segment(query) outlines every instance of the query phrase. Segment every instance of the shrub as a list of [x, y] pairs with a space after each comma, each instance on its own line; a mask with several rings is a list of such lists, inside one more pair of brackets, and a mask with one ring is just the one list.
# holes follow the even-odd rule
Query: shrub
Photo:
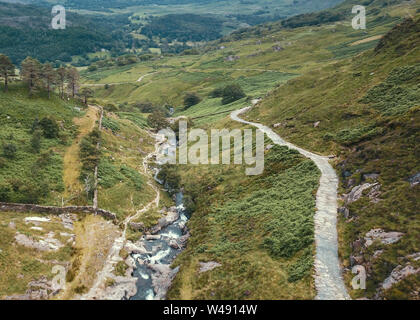
[[148, 102], [140, 102], [135, 104], [134, 103], [134, 107], [138, 108], [142, 113], [152, 113], [155, 109], [152, 103]]
[[0, 202], [6, 202], [10, 201], [10, 197], [11, 195], [12, 189], [9, 183], [5, 182], [0, 182]]
[[160, 111], [154, 111], [150, 116], [149, 114], [147, 121], [149, 126], [158, 130], [171, 127], [170, 126], [170, 125], [166, 118], [165, 117], [164, 113]]
[[143, 179], [140, 173], [130, 167], [123, 165], [120, 170], [123, 175], [129, 179], [130, 179], [133, 184], [138, 191], [142, 189], [143, 183]]
[[163, 166], [162, 166], [161, 170], [159, 173], [158, 178], [164, 181], [167, 186], [172, 190], [178, 190], [180, 186], [181, 178], [175, 167], [167, 164]]
[[302, 255], [294, 264], [289, 267], [288, 272], [288, 282], [295, 282], [302, 279], [309, 274], [312, 268], [313, 264], [313, 259], [311, 247], [307, 247], [304, 251]]
[[118, 170], [119, 169], [108, 160], [106, 159], [101, 159], [98, 166], [98, 173], [99, 183], [102, 187], [106, 188], [110, 188], [112, 187], [118, 183], [124, 178]]
[[223, 94], [224, 89], [222, 88], [217, 88], [213, 90], [209, 95], [210, 98], [220, 98], [224, 95]]
[[9, 143], [10, 144], [5, 144], [3, 147], [3, 154], [6, 158], [13, 159], [15, 158], [17, 152], [17, 148], [15, 144]]
[[30, 143], [32, 148], [34, 152], [38, 153], [40, 152], [41, 144], [42, 131], [40, 130], [35, 130], [33, 133]]
[[105, 110], [109, 112], [118, 112], [119, 110], [119, 108], [115, 105], [111, 103], [107, 104], [104, 107]]
[[392, 70], [387, 79], [382, 83], [370, 89], [365, 96], [360, 102], [367, 104], [372, 104], [374, 108], [378, 109], [383, 115], [389, 116], [403, 114], [410, 110], [413, 107], [417, 105], [420, 98], [420, 87], [417, 85], [420, 80], [420, 64], [416, 64], [418, 65], [406, 66]]
[[97, 148], [97, 144], [99, 143], [101, 136], [99, 129], [94, 129], [90, 134], [82, 139], [80, 146], [80, 157], [82, 164], [82, 171], [81, 178], [83, 181], [88, 173], [93, 173], [94, 168], [98, 165], [100, 157], [101, 152]]
[[196, 205], [193, 199], [190, 195], [185, 195], [183, 201], [185, 209], [185, 212], [188, 214], [192, 214], [196, 209]]
[[41, 127], [43, 131], [43, 133], [46, 138], [53, 139], [58, 137], [59, 131], [59, 127], [57, 123], [54, 119], [48, 118], [43, 118], [39, 123], [39, 127]]
[[104, 117], [102, 121], [102, 126], [105, 128], [110, 130], [114, 133], [119, 132], [120, 130], [119, 124], [115, 121], [109, 118], [105, 117]]
[[227, 85], [223, 90], [222, 99], [222, 103], [223, 105], [228, 104], [243, 98], [246, 96], [242, 89], [239, 85]]
[[185, 109], [187, 109], [191, 107], [200, 103], [201, 99], [196, 93], [187, 93], [184, 98], [184, 105]]
[[125, 274], [128, 268], [127, 264], [123, 261], [119, 261], [115, 267], [114, 274], [118, 276], [125, 276]]

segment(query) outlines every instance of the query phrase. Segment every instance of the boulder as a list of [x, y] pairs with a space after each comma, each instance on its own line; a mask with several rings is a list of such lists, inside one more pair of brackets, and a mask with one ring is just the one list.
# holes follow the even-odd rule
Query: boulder
[[420, 273], [420, 268], [416, 269], [411, 265], [409, 264], [404, 267], [400, 265], [393, 269], [391, 273], [388, 278], [386, 278], [382, 284], [382, 288], [386, 290], [389, 289], [395, 284], [401, 281], [408, 276]]
[[354, 202], [358, 200], [362, 197], [364, 191], [369, 189], [379, 184], [375, 183], [375, 184], [366, 183], [365, 184], [357, 186], [352, 189], [350, 193], [345, 196], [345, 200], [346, 204], [349, 204]]
[[129, 225], [133, 230], [138, 231], [144, 231], [145, 229], [145, 225], [142, 223], [141, 222], [139, 223], [130, 222]]
[[25, 247], [34, 249], [40, 251], [56, 251], [64, 246], [63, 245], [59, 240], [58, 240], [54, 238], [55, 233], [51, 232], [49, 233], [46, 238], [43, 238], [38, 241], [25, 235], [18, 232], [17, 232], [15, 236], [15, 241], [20, 245]]
[[162, 300], [166, 299], [166, 294], [174, 278], [179, 271], [179, 267], [171, 270], [170, 265], [165, 265], [149, 264], [146, 266], [155, 272], [152, 275], [152, 285], [154, 289], [155, 295], [155, 300]]
[[358, 265], [362, 265], [364, 261], [364, 259], [362, 255], [357, 256], [351, 255], [350, 256], [350, 263], [351, 267]]
[[381, 191], [380, 193], [381, 185], [379, 184], [375, 184], [377, 185], [373, 186], [371, 190], [368, 194], [368, 196], [371, 201], [371, 202], [376, 203], [380, 202], [382, 200], [380, 199]]
[[276, 45], [271, 48], [276, 52], [278, 52], [284, 50], [284, 48], [279, 45]]
[[345, 219], [349, 219], [350, 213], [349, 209], [345, 207], [341, 207], [338, 209], [338, 213], [342, 214], [343, 215]]
[[230, 62], [231, 62], [241, 59], [239, 58], [241, 57], [232, 55], [227, 57], [226, 56], [225, 61]]
[[371, 229], [365, 236], [365, 246], [368, 247], [373, 244], [374, 241], [379, 240], [382, 244], [386, 244], [386, 245], [398, 242], [404, 234], [399, 232], [385, 232], [384, 230], [380, 229]]
[[177, 241], [173, 239], [171, 241], [170, 239], [169, 246], [172, 248], [177, 250], [181, 249], [181, 248]]
[[410, 177], [408, 180], [410, 183], [411, 187], [413, 187], [419, 184], [420, 182], [420, 172]]
[[364, 181], [368, 180], [372, 180], [377, 181], [377, 179], [378, 179], [380, 175], [376, 173], [371, 173], [369, 174], [363, 174], [363, 179]]
[[211, 262], [200, 262], [200, 268], [199, 272], [202, 273], [210, 271], [218, 267], [221, 267], [222, 265], [214, 261], [209, 261]]
[[150, 241], [159, 240], [161, 239], [161, 235], [146, 235], [145, 238], [146, 241]]
[[130, 241], [127, 241], [124, 247], [125, 250], [130, 254], [146, 254], [147, 252], [147, 251], [143, 246], [139, 244], [135, 244]]
[[271, 144], [270, 144], [266, 146], [265, 150], [267, 151], [271, 150], [274, 146]]

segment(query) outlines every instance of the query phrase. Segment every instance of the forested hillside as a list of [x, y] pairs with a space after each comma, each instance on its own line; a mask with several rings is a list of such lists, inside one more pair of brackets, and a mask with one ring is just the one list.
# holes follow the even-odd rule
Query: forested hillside
[[9, 55], [16, 64], [30, 55], [42, 61], [59, 62], [72, 62], [72, 56], [85, 54], [103, 49], [121, 51], [131, 44], [131, 38], [125, 28], [129, 23], [127, 14], [109, 17], [103, 16], [83, 16], [73, 13], [68, 13], [66, 18], [67, 26], [66, 30], [51, 30], [51, 7], [46, 8], [29, 5], [11, 4], [0, 2], [0, 52]]

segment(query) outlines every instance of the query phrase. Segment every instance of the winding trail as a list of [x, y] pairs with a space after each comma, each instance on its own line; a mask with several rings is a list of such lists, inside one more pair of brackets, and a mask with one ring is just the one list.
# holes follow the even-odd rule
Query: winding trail
[[113, 272], [117, 263], [123, 260], [120, 256], [120, 252], [125, 246], [127, 239], [127, 231], [129, 224], [143, 213], [154, 207], [158, 207], [160, 200], [160, 190], [154, 183], [153, 177], [149, 174], [148, 167], [148, 162], [157, 155], [162, 140], [158, 139], [155, 145], [155, 150], [147, 155], [143, 160], [143, 170], [145, 175], [149, 177], [149, 181], [147, 183], [156, 193], [156, 197], [141, 209], [134, 214], [126, 218], [123, 223], [123, 231], [120, 237], [116, 238], [109, 252], [103, 268], [98, 274], [94, 283], [88, 293], [81, 297], [82, 300], [91, 300], [108, 298], [103, 296], [106, 284], [107, 278], [113, 278]]
[[[315, 269], [315, 284], [317, 292], [316, 300], [346, 300], [350, 299], [343, 281], [340, 264], [338, 256], [337, 213], [337, 199], [338, 177], [329, 162], [329, 158], [315, 154], [300, 148], [284, 140], [276, 133], [268, 127], [258, 123], [249, 122], [241, 119], [239, 116], [253, 107], [248, 107], [243, 109], [237, 110], [231, 113], [231, 119], [238, 122], [256, 127], [263, 132], [276, 144], [289, 147], [296, 150], [306, 157], [311, 159], [315, 163], [322, 173], [320, 181], [320, 186], [317, 193], [316, 200], [317, 211], [315, 215], [315, 240], [316, 246]], [[254, 101], [253, 104], [258, 103]]]

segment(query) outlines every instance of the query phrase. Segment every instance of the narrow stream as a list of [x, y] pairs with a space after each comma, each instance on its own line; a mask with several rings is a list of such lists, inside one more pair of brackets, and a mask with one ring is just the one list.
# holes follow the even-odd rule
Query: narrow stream
[[[189, 218], [186, 213], [183, 203], [183, 192], [178, 192], [175, 196], [176, 210], [178, 217], [176, 221], [168, 226], [163, 228], [158, 232], [151, 236], [143, 235], [140, 242], [149, 253], [143, 254], [133, 254], [132, 256], [136, 262], [136, 267], [132, 275], [138, 279], [137, 284], [137, 294], [130, 298], [130, 300], [154, 300], [157, 298], [152, 278], [155, 272], [152, 265], [170, 266], [178, 254], [182, 251], [181, 247], [177, 247], [177, 244], [183, 242], [181, 238], [186, 236], [187, 233], [186, 224]], [[171, 147], [176, 146], [176, 140], [174, 141], [168, 141], [161, 146], [161, 152], [167, 155]], [[164, 183], [158, 179], [159, 169], [156, 169], [154, 179], [160, 184]]]

